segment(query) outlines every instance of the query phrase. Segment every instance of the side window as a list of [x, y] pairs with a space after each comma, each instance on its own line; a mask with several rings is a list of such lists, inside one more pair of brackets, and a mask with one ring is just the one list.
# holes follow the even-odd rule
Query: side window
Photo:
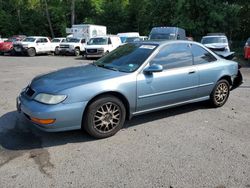
[[180, 43], [178, 44], [172, 44], [168, 45], [161, 49], [151, 62], [151, 64], [158, 64], [162, 65], [164, 69], [169, 69], [182, 67], [191, 66], [193, 65], [193, 63], [191, 51], [188, 43]]
[[216, 61], [216, 58], [206, 50], [200, 46], [196, 45], [197, 44], [192, 44], [191, 47], [192, 55], [193, 53], [194, 63], [195, 65], [199, 64], [203, 64], [211, 62]]
[[40, 38], [36, 40], [36, 43], [41, 43], [42, 41], [42, 39]]
[[108, 44], [112, 44], [111, 40], [112, 39], [108, 38]]
[[64, 40], [63, 38], [61, 42], [66, 42], [65, 38]]
[[81, 43], [85, 43], [85, 39], [81, 39]]
[[48, 41], [45, 37], [44, 39], [43, 37], [42, 42], [47, 43]]

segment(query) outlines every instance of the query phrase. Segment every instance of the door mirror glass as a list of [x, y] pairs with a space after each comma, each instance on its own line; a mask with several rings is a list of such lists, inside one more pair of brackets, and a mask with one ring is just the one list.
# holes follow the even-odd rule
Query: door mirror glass
[[151, 74], [155, 72], [162, 72], [163, 70], [163, 66], [158, 64], [153, 64], [148, 67], [144, 69], [144, 73]]

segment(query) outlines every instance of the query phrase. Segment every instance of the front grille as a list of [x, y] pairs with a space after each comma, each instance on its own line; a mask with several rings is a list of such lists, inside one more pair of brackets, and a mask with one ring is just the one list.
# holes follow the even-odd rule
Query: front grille
[[30, 97], [32, 97], [33, 96], [35, 92], [32, 88], [28, 86], [25, 91], [25, 94]]
[[97, 49], [87, 49], [87, 53], [97, 53]]
[[60, 45], [60, 48], [69, 48], [69, 45]]
[[23, 46], [20, 44], [13, 44], [14, 47], [21, 48]]

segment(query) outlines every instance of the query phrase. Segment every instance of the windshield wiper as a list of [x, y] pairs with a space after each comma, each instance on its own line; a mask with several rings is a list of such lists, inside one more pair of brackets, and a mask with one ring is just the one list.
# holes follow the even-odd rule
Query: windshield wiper
[[100, 67], [112, 70], [116, 71], [120, 71], [118, 69], [114, 67], [106, 66], [103, 64], [99, 64], [99, 65], [94, 63], [94, 65]]

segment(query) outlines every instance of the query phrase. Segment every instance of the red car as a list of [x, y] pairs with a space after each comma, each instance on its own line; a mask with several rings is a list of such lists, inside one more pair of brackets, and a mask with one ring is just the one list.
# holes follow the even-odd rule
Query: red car
[[16, 35], [14, 36], [13, 36], [6, 41], [1, 43], [0, 44], [0, 54], [6, 53], [10, 53], [14, 52], [13, 49], [13, 42], [19, 41], [23, 40], [26, 36], [22, 35]]
[[245, 45], [244, 50], [244, 58], [246, 59], [250, 59], [250, 39], [249, 37]]

